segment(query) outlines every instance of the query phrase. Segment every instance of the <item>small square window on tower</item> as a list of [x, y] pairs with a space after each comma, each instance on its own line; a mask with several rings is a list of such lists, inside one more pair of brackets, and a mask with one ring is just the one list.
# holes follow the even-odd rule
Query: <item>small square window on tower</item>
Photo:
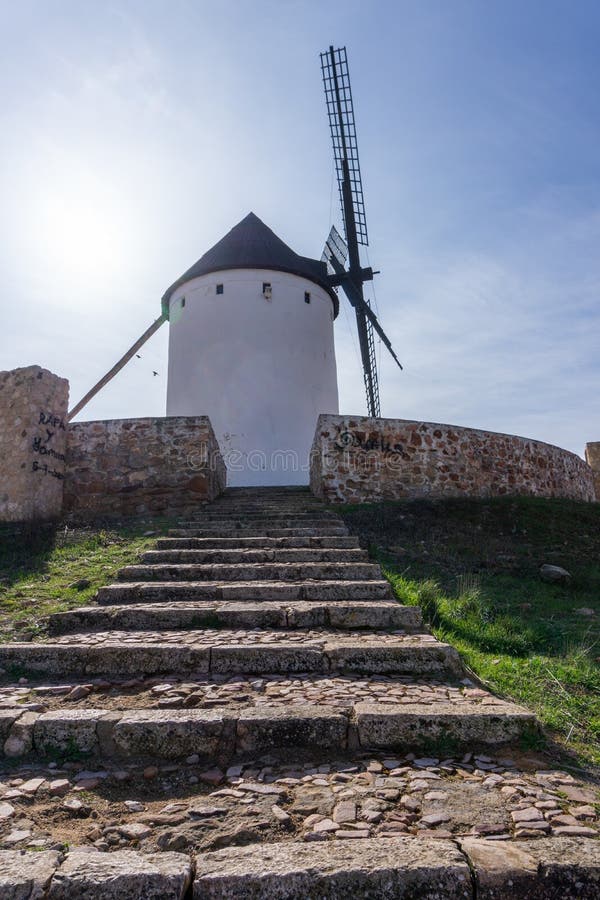
[[181, 298], [181, 308], [184, 308], [186, 304], [186, 300], [185, 296]]
[[262, 286], [262, 290], [263, 296], [267, 299], [271, 299], [272, 293], [272, 288], [271, 283], [263, 282]]
[[306, 291], [304, 294], [304, 301], [306, 304], [310, 304], [311, 300], [311, 296], [310, 292]]
[[220, 283], [216, 285], [216, 294], [221, 296], [224, 292], [224, 284]]

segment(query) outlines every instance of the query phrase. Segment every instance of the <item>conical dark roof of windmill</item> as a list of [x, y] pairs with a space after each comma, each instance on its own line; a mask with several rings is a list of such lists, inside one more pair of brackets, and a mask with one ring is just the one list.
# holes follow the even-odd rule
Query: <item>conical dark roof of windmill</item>
[[334, 311], [337, 316], [339, 306], [337, 295], [328, 282], [326, 264], [321, 261], [298, 255], [251, 211], [176, 281], [168, 289], [162, 297], [163, 310], [167, 311], [169, 298], [179, 286], [192, 279], [209, 273], [232, 269], [265, 269], [286, 272], [302, 277], [324, 288], [330, 295], [334, 305]]

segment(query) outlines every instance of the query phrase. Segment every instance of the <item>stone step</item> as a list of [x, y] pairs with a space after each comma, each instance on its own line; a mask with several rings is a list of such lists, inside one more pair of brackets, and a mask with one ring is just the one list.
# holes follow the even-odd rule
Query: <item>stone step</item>
[[204, 565], [200, 564], [184, 564], [130, 565], [119, 570], [117, 578], [121, 581], [181, 581], [185, 582], [218, 581], [263, 581], [342, 580], [376, 579], [382, 575], [379, 564], [338, 562], [308, 563], [277, 563], [221, 564]]
[[211, 503], [195, 506], [194, 511], [199, 511], [216, 508], [237, 508], [250, 510], [267, 508], [276, 509], [313, 509], [331, 511], [335, 511], [335, 507], [313, 497], [300, 496], [283, 498], [231, 498], [226, 495], [222, 495]]
[[[397, 752], [412, 752], [442, 740], [462, 751], [480, 746], [501, 746], [515, 741], [536, 726], [531, 713], [518, 706], [500, 701], [491, 708], [465, 700], [455, 703], [397, 705], [391, 709], [384, 705], [359, 703], [342, 706], [288, 704], [192, 709], [132, 709], [107, 711], [98, 707], [55, 709], [37, 715], [28, 713], [33, 750], [41, 756], [72, 752], [100, 755], [104, 758], [117, 757], [165, 759], [181, 759], [195, 753], [205, 762], [226, 762], [241, 754], [263, 753], [277, 749], [346, 751], [350, 747], [367, 750], [383, 748]], [[6, 733], [23, 715], [22, 710], [1, 710]]]
[[251, 530], [258, 528], [265, 528], [269, 529], [304, 528], [318, 529], [323, 528], [340, 528], [345, 527], [342, 521], [337, 518], [319, 519], [314, 517], [286, 516], [277, 517], [269, 516], [250, 518], [233, 515], [229, 517], [221, 516], [217, 518], [199, 517], [195, 519], [182, 519], [177, 521], [177, 527], [186, 528], [214, 528], [217, 532], [224, 529]]
[[169, 529], [168, 534], [171, 537], [225, 538], [238, 536], [243, 538], [250, 537], [264, 537], [277, 538], [343, 536], [348, 536], [349, 532], [346, 526], [322, 526], [317, 528], [299, 527], [280, 528], [267, 526], [260, 527], [235, 528], [230, 526], [217, 528], [188, 526]]
[[153, 853], [121, 848], [105, 854], [89, 846], [66, 846], [57, 850], [0, 850], [0, 895], [7, 900], [82, 900], [88, 898], [119, 900], [258, 900], [286, 900], [376, 898], [380, 900], [525, 900], [597, 900], [600, 863], [600, 842], [592, 838], [546, 837], [515, 841], [492, 841], [468, 835], [454, 840], [434, 836], [391, 835], [386, 837], [351, 837], [353, 829], [344, 830], [345, 837], [307, 842], [293, 840], [236, 846], [199, 853], [194, 860], [188, 853], [173, 852]]
[[423, 630], [421, 611], [418, 607], [400, 605], [394, 601], [334, 602], [326, 604], [316, 602], [292, 601], [285, 604], [273, 602], [180, 603], [145, 606], [139, 605], [82, 607], [74, 610], [52, 614], [49, 618], [49, 632], [54, 635], [90, 630], [160, 630], [193, 629], [209, 627], [234, 628], [340, 628], [344, 629], [381, 628], [401, 629], [411, 634]]
[[282, 486], [251, 486], [229, 487], [220, 495], [222, 499], [253, 498], [263, 499], [276, 498], [305, 497], [311, 500], [319, 499], [311, 492], [309, 485], [284, 485]]
[[360, 549], [358, 538], [354, 536], [326, 537], [316, 537], [236, 537], [214, 538], [209, 537], [201, 538], [161, 538], [156, 541], [157, 550], [181, 549], [186, 550], [223, 549], [307, 549], [312, 548], [335, 549]]
[[141, 555], [141, 562], [146, 565], [167, 564], [222, 564], [291, 563], [354, 562], [368, 562], [368, 553], [363, 549], [330, 549], [312, 548], [302, 549], [298, 548], [290, 549], [250, 549], [238, 548], [236, 549], [214, 549], [192, 550], [174, 549], [149, 551]]
[[327, 519], [339, 520], [339, 514], [325, 507], [309, 507], [305, 505], [293, 507], [289, 505], [275, 504], [271, 506], [258, 506], [254, 508], [242, 507], [236, 504], [228, 506], [212, 504], [192, 513], [190, 517], [194, 519], [199, 518], [218, 518], [223, 516], [230, 517], [259, 518], [271, 517], [278, 518], [283, 518], [287, 516], [304, 518]]
[[274, 509], [314, 509], [335, 512], [335, 507], [315, 498], [306, 497], [270, 498], [231, 498], [224, 495], [210, 503], [197, 506], [194, 511], [217, 508], [237, 508], [250, 510], [267, 508]]
[[600, 878], [600, 843], [592, 839], [542, 838], [503, 843], [467, 836], [456, 841], [426, 836], [352, 839], [346, 830], [347, 839], [312, 842], [287, 842], [221, 849], [198, 856], [194, 884], [193, 900], [245, 900], [276, 897], [280, 900], [303, 900], [307, 898], [401, 900], [536, 900], [596, 900]]
[[255, 581], [247, 582], [123, 582], [100, 588], [95, 598], [100, 605], [113, 605], [127, 603], [162, 603], [169, 602], [230, 600], [243, 601], [273, 601], [288, 602], [297, 600], [314, 601], [341, 601], [393, 599], [390, 583], [384, 579], [344, 581], [337, 580], [306, 582]]
[[0, 667], [9, 670], [15, 667], [30, 672], [59, 675], [152, 675], [172, 672], [220, 675], [258, 674], [323, 673], [331, 672], [451, 677], [460, 675], [462, 670], [457, 650], [426, 635], [408, 635], [385, 632], [328, 632], [324, 631], [290, 632], [260, 630], [244, 631], [207, 629], [194, 631], [148, 632], [106, 631], [64, 636], [45, 643], [15, 643], [0, 645]]

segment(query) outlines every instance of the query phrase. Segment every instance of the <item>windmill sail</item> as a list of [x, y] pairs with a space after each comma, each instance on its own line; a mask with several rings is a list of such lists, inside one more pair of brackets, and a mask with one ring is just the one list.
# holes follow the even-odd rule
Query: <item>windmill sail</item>
[[[342, 238], [333, 227], [326, 243], [323, 257], [335, 275], [336, 283], [342, 286], [355, 311], [367, 401], [368, 415], [377, 417], [381, 414], [374, 333], [375, 328], [399, 366], [400, 364], [389, 342], [371, 309], [369, 300], [364, 297], [363, 282], [372, 277], [372, 272], [361, 267], [359, 245], [368, 245], [368, 237], [352, 96], [346, 50], [331, 48], [320, 55], [323, 81], [345, 232], [344, 254], [341, 250]], [[346, 255], [349, 259], [349, 269], [345, 269]]]

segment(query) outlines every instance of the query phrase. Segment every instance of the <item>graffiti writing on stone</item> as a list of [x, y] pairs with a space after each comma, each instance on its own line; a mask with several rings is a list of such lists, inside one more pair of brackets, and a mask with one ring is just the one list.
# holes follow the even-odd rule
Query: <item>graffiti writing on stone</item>
[[66, 429], [63, 419], [50, 413], [47, 413], [43, 411], [40, 411], [39, 424], [44, 425], [48, 425], [55, 429], [59, 429], [65, 431]]
[[[50, 445], [58, 432], [67, 430], [63, 419], [45, 411], [40, 411], [38, 424], [43, 427], [43, 433], [33, 439], [32, 450], [34, 454], [64, 463], [66, 459], [65, 454], [57, 451]], [[64, 479], [64, 474], [45, 462], [34, 459], [32, 465], [32, 471], [37, 472], [54, 477], [60, 480]]]
[[46, 464], [39, 463], [37, 460], [34, 460], [32, 464], [32, 471], [39, 471], [43, 473], [43, 474], [47, 474], [60, 480], [64, 480], [64, 474], [56, 470], [51, 468]]

